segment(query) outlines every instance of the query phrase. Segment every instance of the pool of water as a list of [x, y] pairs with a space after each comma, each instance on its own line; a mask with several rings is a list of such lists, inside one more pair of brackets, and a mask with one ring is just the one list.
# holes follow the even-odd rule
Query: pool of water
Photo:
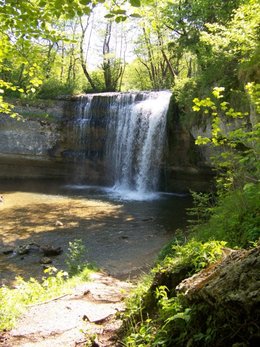
[[70, 185], [52, 181], [24, 181], [0, 181], [0, 192], [4, 197], [4, 202], [0, 204], [1, 223], [0, 246], [0, 283], [10, 284], [19, 275], [25, 278], [34, 277], [40, 278], [43, 273], [43, 266], [39, 263], [42, 256], [37, 247], [24, 255], [18, 255], [14, 253], [4, 254], [4, 252], [32, 243], [42, 246], [50, 245], [56, 247], [62, 247], [63, 251], [61, 255], [52, 258], [54, 266], [60, 269], [65, 269], [65, 261], [69, 242], [77, 239], [81, 239], [86, 248], [85, 260], [96, 264], [100, 268], [114, 276], [125, 279], [135, 277], [148, 270], [152, 265], [162, 247], [174, 237], [175, 229], [185, 226], [185, 208], [191, 205], [190, 196], [159, 193], [153, 196], [136, 199], [135, 194], [127, 196], [123, 193], [113, 192], [114, 189], [80, 185]]

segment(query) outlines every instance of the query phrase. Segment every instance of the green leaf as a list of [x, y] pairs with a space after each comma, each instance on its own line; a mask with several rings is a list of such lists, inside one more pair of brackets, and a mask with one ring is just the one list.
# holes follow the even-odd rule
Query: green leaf
[[83, 5], [87, 5], [91, 3], [91, 0], [79, 0], [79, 2]]
[[197, 145], [204, 145], [210, 143], [210, 139], [208, 138], [204, 138], [200, 136], [198, 136], [195, 142]]
[[115, 16], [116, 15], [110, 13], [104, 16], [106, 18], [114, 18]]
[[136, 7], [140, 7], [140, 4], [141, 6], [140, 0], [130, 0], [130, 2], [131, 6]]
[[117, 16], [115, 20], [117, 24], [118, 23], [125, 21], [127, 18], [126, 16], [118, 16], [118, 18]]
[[200, 111], [200, 107], [198, 106], [194, 106], [192, 107], [193, 111], [198, 112], [196, 111]]
[[119, 10], [115, 10], [111, 11], [112, 13], [122, 15], [126, 14], [126, 11], [121, 9], [117, 9]]
[[139, 18], [143, 17], [139, 14], [137, 13], [134, 13], [130, 14], [130, 17], [135, 18]]
[[61, 8], [63, 4], [63, 0], [55, 0], [54, 5], [56, 9], [60, 9]]

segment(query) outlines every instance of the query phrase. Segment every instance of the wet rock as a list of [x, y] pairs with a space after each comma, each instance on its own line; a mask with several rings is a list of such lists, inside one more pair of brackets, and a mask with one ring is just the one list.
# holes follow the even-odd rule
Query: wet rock
[[40, 263], [45, 265], [50, 264], [52, 263], [52, 259], [51, 259], [47, 257], [44, 257], [40, 259]]
[[145, 218], [141, 220], [145, 222], [152, 221], [155, 219], [152, 217], [148, 218]]
[[30, 250], [39, 250], [40, 249], [40, 245], [34, 242], [31, 242], [30, 244], [29, 242]]
[[126, 240], [130, 237], [126, 236], [121, 236], [121, 239], [124, 239]]
[[15, 249], [15, 253], [19, 255], [24, 255], [29, 253], [30, 251], [30, 245], [23, 245], [25, 246], [20, 246]]
[[61, 247], [56, 247], [48, 245], [46, 246], [41, 246], [41, 248], [40, 248], [44, 255], [45, 256], [49, 257], [50, 256], [55, 256], [60, 255], [63, 251]]
[[13, 253], [14, 251], [14, 249], [6, 249], [8, 250], [4, 250], [3, 253], [4, 255], [8, 255]]

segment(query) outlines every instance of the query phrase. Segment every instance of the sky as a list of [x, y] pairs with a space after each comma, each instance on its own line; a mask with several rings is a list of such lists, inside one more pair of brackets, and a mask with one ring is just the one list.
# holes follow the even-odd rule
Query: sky
[[[89, 26], [86, 33], [86, 37], [84, 46], [85, 48], [85, 53], [87, 56], [87, 63], [90, 70], [94, 70], [95, 69], [102, 64], [102, 60], [103, 42], [104, 38], [107, 19], [104, 17], [107, 12], [102, 6], [98, 6], [93, 12], [89, 22]], [[136, 19], [132, 19], [124, 22], [118, 23], [113, 22], [112, 26], [111, 45], [111, 51], [116, 51], [116, 56], [121, 58], [125, 55], [126, 62], [130, 62], [135, 59], [134, 50], [134, 42], [137, 38], [138, 34], [138, 29], [133, 25]], [[87, 20], [87, 16], [84, 20], [86, 22]]]

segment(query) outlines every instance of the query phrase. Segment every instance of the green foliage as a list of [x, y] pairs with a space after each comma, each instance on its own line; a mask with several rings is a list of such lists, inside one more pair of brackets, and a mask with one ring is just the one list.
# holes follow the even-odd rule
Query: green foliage
[[166, 257], [166, 256], [170, 256], [174, 255], [174, 246], [179, 245], [184, 245], [187, 241], [187, 236], [185, 232], [181, 229], [180, 229], [175, 230], [175, 231], [173, 239], [167, 245], [163, 247], [159, 254], [157, 258], [158, 263], [159, 262], [163, 261]]
[[133, 329], [134, 328], [136, 317], [139, 317], [142, 321], [143, 319], [143, 311], [145, 308], [145, 302], [144, 298], [151, 285], [152, 281], [152, 276], [151, 274], [147, 274], [142, 277], [133, 291], [126, 301], [128, 309], [125, 313], [124, 316], [129, 322], [129, 323]]
[[173, 5], [169, 4], [165, 19], [176, 33], [176, 40], [174, 44], [181, 52], [183, 60], [188, 51], [191, 55], [190, 73], [186, 76], [180, 75], [175, 79], [174, 93], [181, 109], [183, 110], [182, 118], [184, 125], [201, 124], [200, 113], [195, 114], [192, 108], [192, 100], [197, 97], [203, 99], [208, 95], [214, 86], [219, 85], [225, 87], [225, 99], [229, 103], [229, 108], [237, 108], [244, 112], [249, 112], [250, 106], [243, 86], [249, 82], [259, 83], [260, 79], [259, 72], [259, 49], [259, 37], [260, 9], [258, 1], [218, 1], [213, 4], [209, 1], [203, 0], [195, 2], [189, 1], [184, 2], [178, 1], [173, 1]]
[[67, 255], [66, 264], [68, 268], [68, 272], [70, 276], [72, 276], [78, 274], [83, 271], [84, 268], [88, 265], [85, 260], [85, 256], [86, 250], [85, 246], [83, 244], [81, 239], [75, 239], [74, 241], [70, 242], [69, 241], [69, 246]]
[[252, 83], [247, 83], [246, 88], [247, 91], [249, 96], [250, 96], [252, 108], [253, 107], [256, 109], [252, 109], [252, 113], [260, 114], [260, 84]]
[[[196, 141], [197, 145], [203, 145], [207, 144], [221, 149], [221, 153], [213, 158], [213, 162], [217, 172], [216, 182], [217, 184], [217, 199], [215, 207], [210, 206], [205, 199], [200, 201], [195, 201], [195, 205], [191, 210], [193, 213], [201, 209], [206, 205], [204, 211], [211, 211], [209, 221], [201, 219], [198, 226], [192, 226], [197, 238], [202, 240], [215, 239], [228, 241], [230, 246], [239, 246], [246, 247], [252, 242], [256, 241], [260, 236], [260, 228], [259, 213], [260, 209], [259, 198], [259, 188], [260, 168], [259, 164], [260, 144], [259, 140], [260, 130], [260, 124], [255, 122], [251, 125], [245, 120], [248, 116], [247, 113], [236, 111], [223, 99], [224, 88], [219, 87], [215, 87], [212, 93], [213, 97], [208, 97], [204, 99], [194, 99], [194, 111], [198, 112], [202, 110], [206, 117], [211, 117], [212, 126], [211, 135], [208, 137], [198, 137]], [[250, 94], [250, 99], [252, 103], [252, 108], [259, 112], [259, 84], [249, 84], [246, 88]]]
[[134, 61], [126, 65], [125, 73], [124, 74], [122, 84], [122, 90], [125, 91], [148, 90], [152, 89], [152, 85], [146, 70], [145, 66], [142, 65], [138, 60], [134, 60]]
[[[97, 69], [93, 71], [92, 70], [91, 76], [92, 80], [94, 83], [98, 92], [103, 92], [105, 91], [105, 87], [104, 74], [102, 70], [101, 69]], [[93, 90], [89, 83], [87, 85], [82, 88], [84, 88], [84, 92], [89, 93], [93, 92]]]
[[42, 283], [38, 282], [36, 279], [32, 278], [27, 282], [20, 277], [18, 277], [15, 289], [9, 289], [8, 287], [4, 286], [0, 288], [0, 330], [9, 329], [14, 326], [17, 317], [25, 310], [28, 305], [47, 300], [63, 293], [69, 288], [65, 286], [65, 281], [68, 275], [66, 272], [60, 271], [52, 267], [44, 271], [46, 275], [42, 279]]
[[[199, 145], [211, 144], [215, 147], [221, 147], [221, 159], [215, 157], [214, 164], [221, 174], [218, 182], [225, 189], [234, 189], [243, 187], [248, 182], [257, 182], [259, 177], [259, 170], [260, 168], [258, 159], [260, 146], [259, 140], [260, 130], [260, 123], [249, 125], [245, 118], [249, 114], [237, 111], [230, 107], [228, 102], [218, 100], [224, 97], [222, 93], [224, 89], [215, 87], [212, 93], [216, 100], [209, 97], [201, 100], [197, 98], [194, 99], [195, 106], [193, 107], [194, 111], [199, 111], [202, 109], [205, 116], [211, 116], [211, 136], [205, 137], [198, 136], [196, 143]], [[238, 120], [235, 124], [234, 120]], [[255, 100], [253, 95], [252, 100]]]
[[253, 242], [258, 240], [260, 236], [260, 216], [259, 218], [260, 207], [259, 184], [247, 183], [242, 190], [236, 190], [226, 195], [219, 199], [217, 205], [213, 208], [212, 215], [208, 222], [199, 225], [193, 228], [193, 234], [196, 239], [204, 241], [211, 239], [227, 241], [229, 246], [234, 247], [238, 246], [241, 247], [248, 247]]
[[[124, 316], [127, 323], [125, 325], [125, 333], [124, 346], [132, 347], [141, 346], [145, 347], [168, 346], [176, 345], [177, 346], [182, 346], [187, 336], [186, 330], [189, 324], [192, 313], [192, 309], [186, 305], [181, 295], [172, 294], [176, 288], [168, 288], [164, 285], [153, 285], [157, 283], [156, 280], [151, 284], [151, 278], [149, 282], [139, 288], [133, 295], [127, 305], [127, 310]], [[181, 268], [186, 269], [188, 264], [192, 270], [187, 276], [197, 272], [214, 262], [221, 256], [225, 243], [216, 241], [204, 243], [194, 240], [192, 240], [184, 245], [176, 245], [172, 246], [173, 252], [166, 257], [153, 271], [156, 279], [156, 274], [162, 276], [165, 272], [165, 278], [167, 278], [167, 273], [173, 273]], [[155, 302], [151, 307], [151, 301], [147, 300], [147, 295], [151, 295], [155, 297]]]
[[43, 83], [39, 90], [37, 94], [37, 97], [43, 99], [54, 99], [60, 96], [72, 95], [76, 92], [75, 91], [76, 86], [72, 83], [64, 83], [58, 80], [53, 78], [48, 80]]
[[158, 264], [153, 271], [154, 272], [165, 271], [162, 269], [168, 269], [168, 271], [174, 268], [178, 268], [188, 266], [192, 269], [193, 272], [197, 272], [211, 263], [215, 261], [219, 258], [222, 253], [222, 249], [225, 245], [225, 242], [219, 241], [210, 241], [205, 243], [192, 239], [184, 245], [173, 245], [172, 247], [173, 253], [165, 257], [162, 263]]
[[191, 224], [190, 229], [192, 230], [195, 224], [196, 225], [201, 224], [207, 221], [208, 221], [212, 214], [214, 200], [213, 195], [212, 193], [204, 193], [191, 191], [191, 195], [193, 200], [193, 207], [187, 209], [187, 215], [190, 219], [186, 220]]

